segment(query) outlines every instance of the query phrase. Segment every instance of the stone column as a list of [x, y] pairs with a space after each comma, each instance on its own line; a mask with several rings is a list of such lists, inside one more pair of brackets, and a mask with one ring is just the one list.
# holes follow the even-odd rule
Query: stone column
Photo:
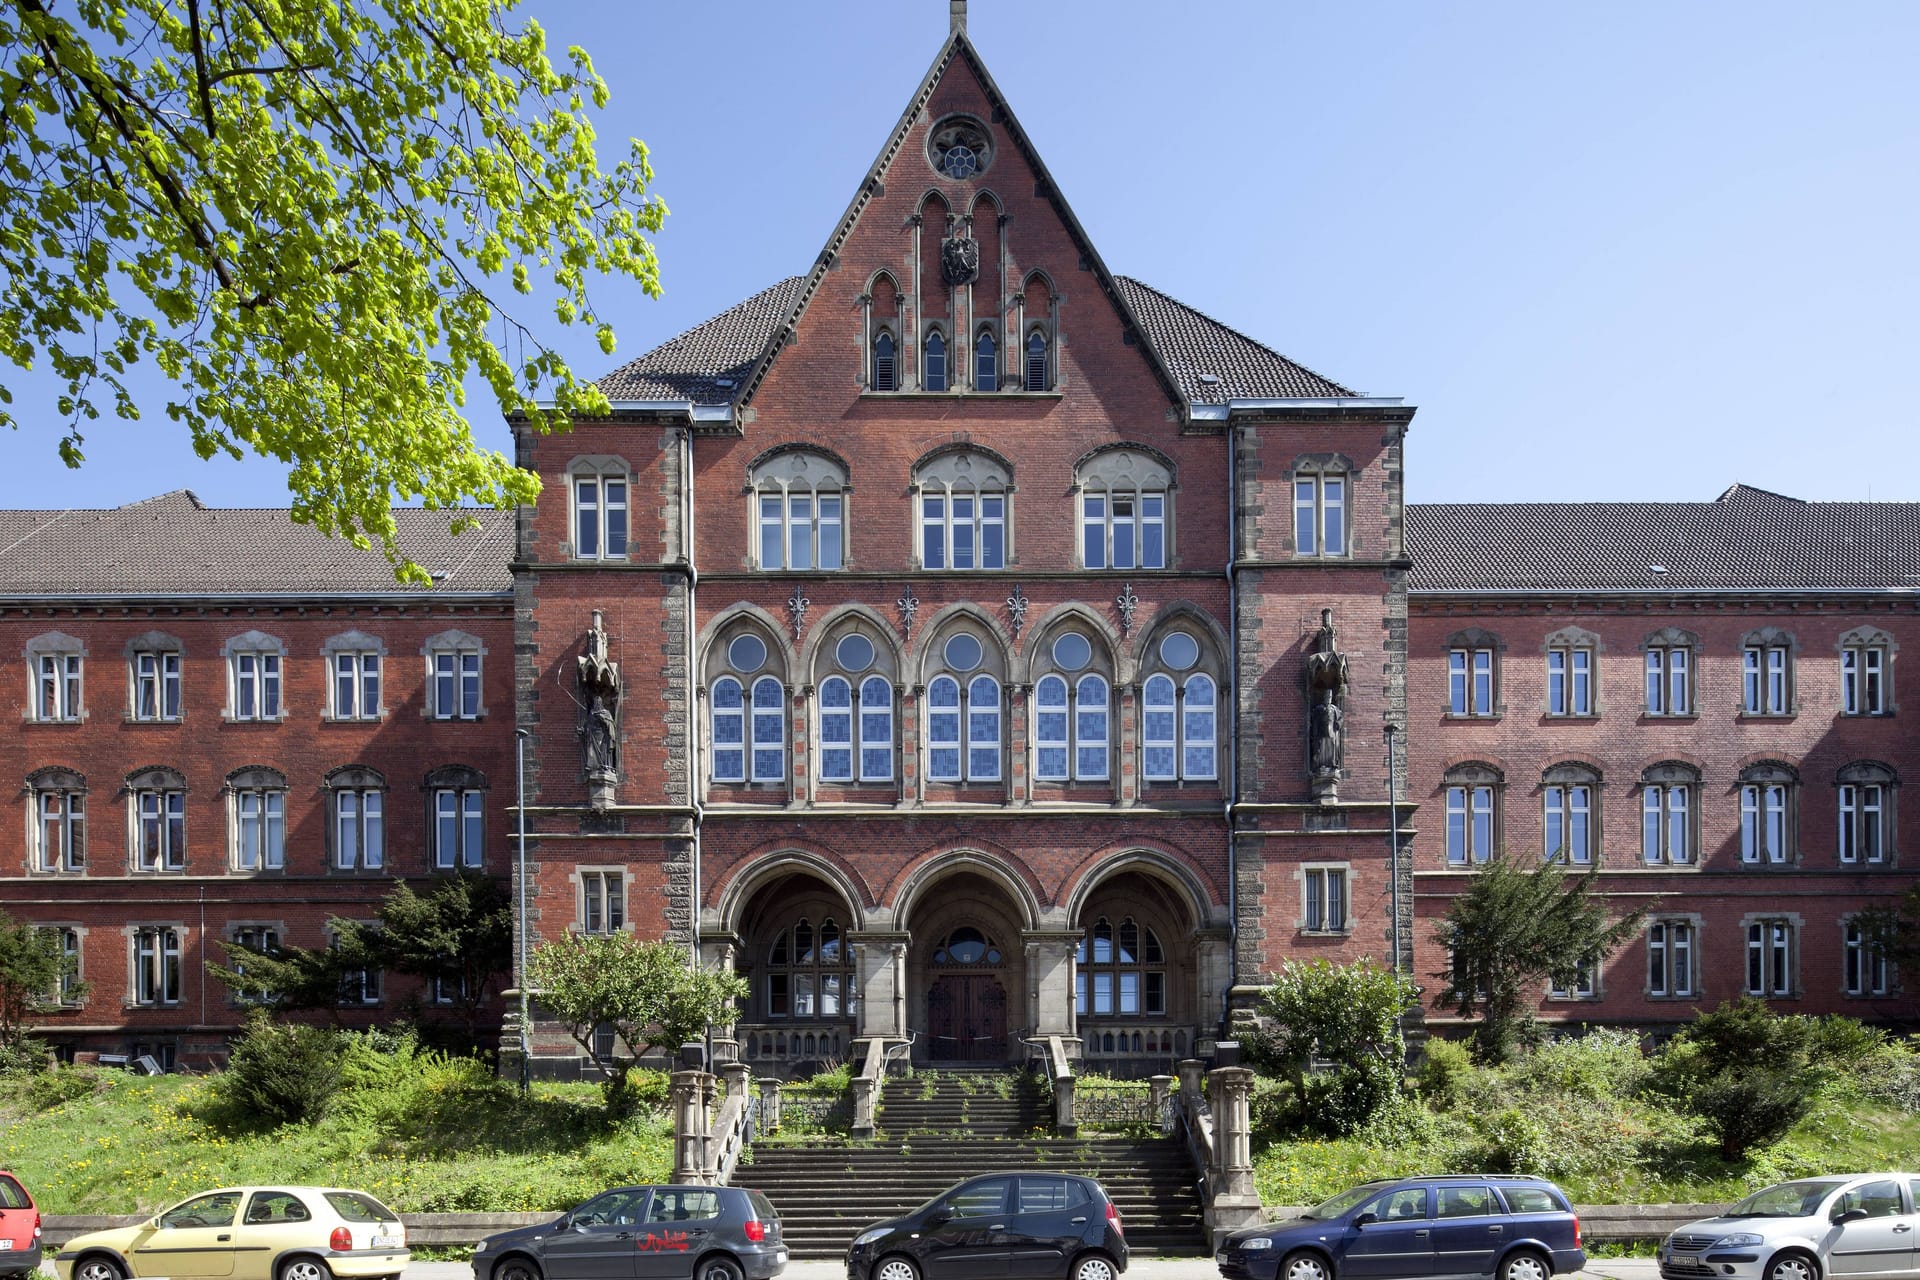
[[1197, 1059], [1186, 1059], [1179, 1062], [1177, 1066], [1180, 1093], [1183, 1099], [1197, 1099], [1202, 1096], [1202, 1083], [1204, 1064]]
[[726, 1097], [747, 1100], [749, 1093], [750, 1069], [747, 1063], [734, 1060], [725, 1062], [719, 1066], [719, 1074], [724, 1083]]
[[1150, 1092], [1150, 1108], [1154, 1125], [1159, 1125], [1165, 1113], [1167, 1104], [1175, 1082], [1175, 1077], [1164, 1075], [1156, 1075], [1149, 1078]]
[[781, 1123], [781, 1083], [778, 1079], [764, 1078], [758, 1081], [761, 1105], [761, 1114], [759, 1128], [762, 1133], [774, 1133], [779, 1130]]
[[1023, 931], [1027, 966], [1027, 999], [1032, 1035], [1036, 1038], [1059, 1036], [1069, 1042], [1066, 1047], [1070, 1058], [1079, 1058], [1074, 988], [1074, 952], [1083, 935], [1078, 931], [1054, 930]]
[[707, 1101], [713, 1078], [702, 1071], [677, 1071], [670, 1076], [670, 1096], [674, 1119], [674, 1157], [671, 1181], [675, 1183], [695, 1183], [703, 1181], [710, 1127]]
[[1217, 1165], [1212, 1182], [1208, 1224], [1214, 1231], [1233, 1230], [1259, 1222], [1262, 1207], [1253, 1186], [1250, 1135], [1251, 1129], [1250, 1100], [1255, 1072], [1244, 1067], [1223, 1067], [1208, 1073], [1212, 1102]]
[[905, 974], [906, 934], [862, 932], [848, 934], [847, 941], [853, 950], [860, 1000], [855, 1039], [867, 1038], [902, 1039], [906, 1038], [905, 999]]

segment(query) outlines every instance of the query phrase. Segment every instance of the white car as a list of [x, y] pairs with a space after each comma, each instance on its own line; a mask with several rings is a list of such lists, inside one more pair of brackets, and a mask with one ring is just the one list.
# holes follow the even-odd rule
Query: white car
[[1663, 1280], [1820, 1280], [1830, 1277], [1920, 1278], [1920, 1174], [1886, 1172], [1812, 1177], [1771, 1186], [1746, 1197], [1721, 1216], [1688, 1224], [1665, 1238], [1657, 1258]]

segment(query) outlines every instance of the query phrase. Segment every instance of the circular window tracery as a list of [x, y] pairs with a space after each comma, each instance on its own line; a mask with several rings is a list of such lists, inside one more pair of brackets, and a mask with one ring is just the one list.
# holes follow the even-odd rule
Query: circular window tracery
[[949, 118], [935, 125], [928, 135], [927, 154], [930, 164], [937, 173], [954, 180], [966, 180], [983, 174], [991, 164], [992, 144], [985, 127], [971, 117], [960, 116]]
[[962, 926], [952, 930], [933, 952], [932, 963], [937, 966], [998, 966], [1002, 960], [1002, 953], [983, 932], [971, 926]]
[[1192, 667], [1198, 660], [1199, 648], [1197, 641], [1190, 635], [1184, 632], [1173, 632], [1163, 639], [1160, 646], [1161, 659], [1172, 669], [1184, 671]]
[[748, 633], [737, 636], [728, 646], [728, 658], [733, 669], [742, 674], [750, 674], [757, 671], [765, 664], [767, 657], [767, 646], [758, 636]]
[[969, 633], [962, 632], [954, 635], [947, 642], [944, 652], [948, 664], [954, 671], [969, 672], [979, 667], [985, 653], [978, 638]]
[[867, 636], [854, 632], [842, 638], [836, 647], [836, 657], [842, 669], [852, 673], [862, 672], [872, 665], [875, 655], [874, 645]]
[[1085, 668], [1092, 659], [1092, 646], [1085, 636], [1076, 632], [1068, 632], [1058, 637], [1052, 648], [1054, 660], [1059, 667], [1066, 671], [1075, 672]]

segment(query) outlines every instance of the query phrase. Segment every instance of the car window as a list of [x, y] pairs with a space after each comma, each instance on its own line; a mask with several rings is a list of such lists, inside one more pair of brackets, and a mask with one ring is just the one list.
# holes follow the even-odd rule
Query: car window
[[1832, 1212], [1836, 1215], [1853, 1210], [1863, 1210], [1869, 1218], [1899, 1215], [1903, 1209], [1898, 1182], [1891, 1180], [1884, 1180], [1865, 1184], [1845, 1191], [1835, 1202]]
[[771, 1204], [762, 1193], [749, 1189], [746, 1194], [756, 1217], [762, 1221], [772, 1223], [778, 1220], [777, 1212]]
[[1915, 1211], [1920, 1213], [1920, 1177], [1909, 1180], [1909, 1190]]
[[324, 1193], [325, 1199], [342, 1219], [351, 1222], [396, 1222], [400, 1220], [396, 1213], [373, 1197], [364, 1193], [349, 1191], [329, 1191]]
[[655, 1191], [645, 1219], [648, 1223], [669, 1222], [710, 1219], [719, 1216], [719, 1193], [711, 1188], [662, 1188]]
[[1383, 1195], [1370, 1206], [1370, 1210], [1382, 1221], [1421, 1219], [1427, 1218], [1427, 1193], [1425, 1188], [1406, 1188]]
[[1840, 1185], [1836, 1179], [1795, 1181], [1764, 1188], [1732, 1206], [1726, 1215], [1731, 1217], [1800, 1217], [1814, 1214], [1822, 1200]]
[[1442, 1187], [1437, 1190], [1437, 1218], [1486, 1216], [1503, 1212], [1495, 1203], [1491, 1188], [1483, 1186], [1458, 1186], [1454, 1187]]
[[996, 1178], [970, 1185], [951, 1198], [949, 1206], [957, 1217], [968, 1218], [1000, 1214], [1005, 1213], [1010, 1179]]
[[191, 1199], [165, 1212], [160, 1218], [160, 1225], [165, 1228], [219, 1227], [232, 1225], [238, 1208], [240, 1192], [217, 1192]]
[[646, 1207], [647, 1188], [618, 1190], [606, 1193], [575, 1208], [570, 1215], [573, 1226], [608, 1226], [631, 1225], [641, 1220]]
[[252, 1225], [310, 1221], [311, 1214], [305, 1203], [291, 1192], [277, 1190], [255, 1192], [250, 1200], [243, 1222]]
[[21, 1209], [29, 1207], [30, 1201], [21, 1185], [10, 1176], [0, 1175], [0, 1209]]
[[1022, 1176], [1018, 1182], [1018, 1213], [1025, 1214], [1063, 1211], [1084, 1203], [1087, 1198], [1084, 1187], [1076, 1181], [1063, 1177]]
[[1509, 1210], [1514, 1214], [1564, 1212], [1564, 1208], [1546, 1188], [1527, 1186], [1508, 1186], [1502, 1188]]

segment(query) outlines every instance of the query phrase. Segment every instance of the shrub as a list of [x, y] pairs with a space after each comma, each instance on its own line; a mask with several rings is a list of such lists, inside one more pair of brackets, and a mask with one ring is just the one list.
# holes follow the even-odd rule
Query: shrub
[[[1831, 1071], [1814, 1056], [1823, 1034], [1813, 1018], [1774, 1015], [1764, 1002], [1747, 996], [1701, 1015], [1666, 1048], [1653, 1073], [1654, 1086], [1703, 1120], [1727, 1160], [1738, 1160], [1754, 1149], [1780, 1140], [1805, 1116]], [[1825, 1041], [1843, 1054], [1859, 1041], [1842, 1029], [1827, 1032]]]
[[11, 1041], [0, 1039], [0, 1075], [22, 1075], [41, 1072], [46, 1069], [52, 1058], [45, 1044], [34, 1038], [24, 1036]]
[[1638, 1093], [1649, 1075], [1649, 1065], [1634, 1034], [1623, 1030], [1601, 1029], [1582, 1035], [1551, 1038], [1516, 1063], [1511, 1072], [1514, 1082], [1527, 1089], [1591, 1099], [1631, 1097]]
[[1425, 1057], [1417, 1076], [1418, 1089], [1430, 1107], [1438, 1111], [1447, 1111], [1463, 1100], [1467, 1081], [1476, 1070], [1470, 1050], [1460, 1042], [1433, 1037], [1426, 1042]]
[[80, 1066], [56, 1066], [33, 1075], [28, 1084], [27, 1099], [35, 1111], [48, 1111], [82, 1097], [91, 1096], [101, 1085], [101, 1072], [96, 1068]]
[[275, 1024], [262, 1014], [256, 1016], [232, 1047], [227, 1070], [216, 1077], [215, 1088], [220, 1098], [258, 1119], [274, 1125], [317, 1119], [323, 1114], [341, 1086], [346, 1055], [341, 1037], [335, 1032], [302, 1024]]
[[1786, 1136], [1808, 1111], [1820, 1086], [1819, 1078], [1807, 1072], [1759, 1068], [1745, 1070], [1725, 1069], [1696, 1086], [1689, 1100], [1689, 1108], [1702, 1117], [1719, 1141], [1722, 1156], [1731, 1160], [1742, 1158], [1749, 1150], [1771, 1144]]
[[1809, 1029], [1809, 1051], [1815, 1061], [1840, 1070], [1851, 1070], [1874, 1059], [1887, 1042], [1885, 1034], [1877, 1029], [1868, 1027], [1857, 1019], [1839, 1015], [1828, 1015], [1812, 1020]]
[[1858, 1088], [1867, 1098], [1895, 1107], [1909, 1114], [1920, 1114], [1920, 1056], [1904, 1045], [1884, 1044], [1874, 1055], [1854, 1065], [1852, 1074]]

